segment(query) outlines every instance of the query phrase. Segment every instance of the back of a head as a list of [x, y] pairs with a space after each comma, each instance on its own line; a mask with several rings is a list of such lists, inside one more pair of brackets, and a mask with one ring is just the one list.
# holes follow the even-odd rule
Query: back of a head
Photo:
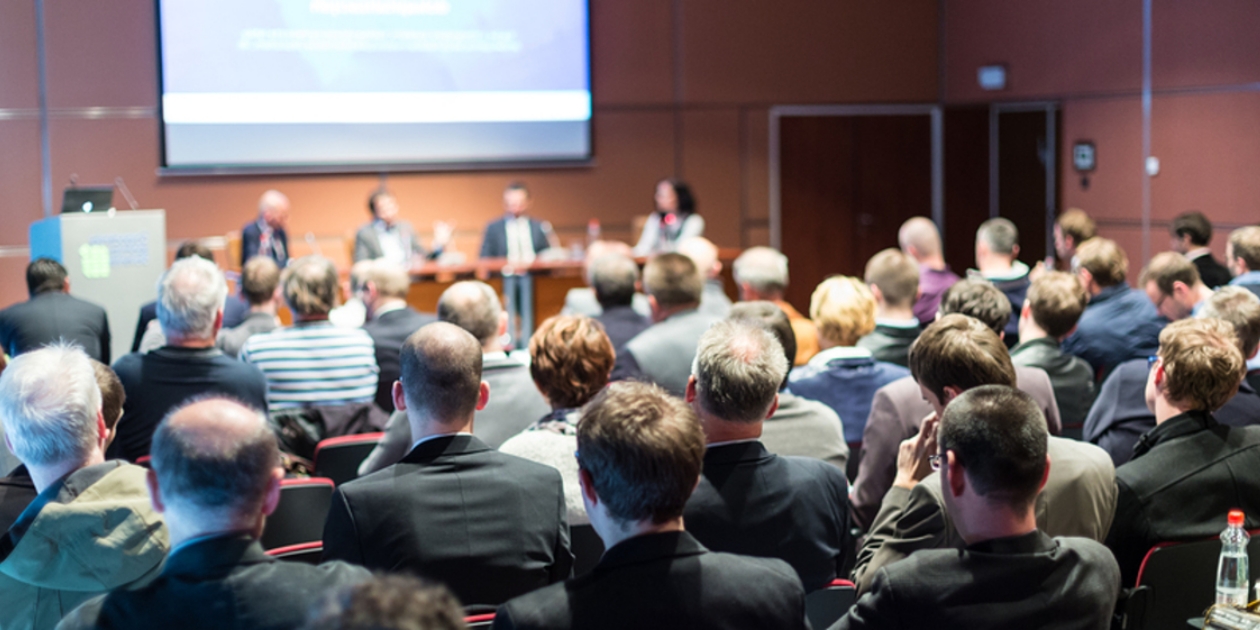
[[264, 304], [272, 300], [280, 279], [280, 269], [270, 256], [255, 256], [246, 262], [241, 273], [242, 293], [250, 305], [257, 306]]
[[1175, 283], [1180, 282], [1191, 288], [1200, 283], [1200, 276], [1196, 266], [1182, 255], [1176, 252], [1163, 252], [1153, 257], [1141, 274], [1139, 281], [1143, 288], [1150, 283], [1154, 283], [1163, 295], [1173, 295]]
[[1093, 237], [1077, 245], [1074, 263], [1077, 267], [1087, 270], [1098, 285], [1103, 288], [1118, 285], [1126, 281], [1128, 270], [1128, 259], [1124, 251], [1115, 241], [1101, 237]]
[[699, 478], [705, 451], [705, 437], [694, 411], [681, 400], [654, 385], [625, 381], [610, 384], [584, 408], [577, 428], [578, 466], [589, 474], [596, 493], [612, 517], [625, 523], [648, 521], [659, 524], [680, 516]]
[[615, 254], [631, 258], [633, 258], [633, 251], [630, 245], [620, 241], [606, 240], [596, 240], [587, 247], [584, 260], [584, 274], [588, 285], [592, 285], [591, 272], [592, 265], [596, 260], [609, 255]]
[[1240, 350], [1245, 358], [1250, 358], [1260, 344], [1260, 298], [1247, 289], [1237, 286], [1226, 286], [1217, 289], [1207, 301], [1198, 316], [1205, 318], [1216, 318], [1228, 322], [1233, 328], [1238, 339]]
[[106, 429], [113, 430], [121, 416], [126, 397], [124, 388], [117, 374], [108, 366], [96, 360], [91, 360], [97, 384], [101, 394], [101, 412]]
[[1178, 320], [1165, 327], [1159, 336], [1160, 346], [1158, 355], [1161, 359], [1165, 377], [1162, 388], [1167, 399], [1191, 409], [1214, 411], [1223, 405], [1238, 392], [1238, 387], [1246, 373], [1246, 366], [1233, 327], [1223, 320], [1211, 318]]
[[464, 621], [465, 612], [456, 596], [444, 585], [408, 575], [385, 574], [375, 576], [368, 581], [343, 588], [329, 594], [313, 610], [302, 630], [463, 630], [467, 627]]
[[1006, 385], [985, 385], [970, 389], [955, 398], [945, 410], [938, 428], [937, 436], [940, 452], [953, 451], [956, 460], [964, 467], [968, 483], [991, 503], [1020, 510], [1028, 508], [1037, 496], [1046, 469], [1048, 432], [1044, 416], [1037, 402], [1027, 393]]
[[300, 317], [312, 317], [325, 316], [337, 305], [338, 279], [336, 268], [329, 260], [317, 255], [303, 257], [290, 263], [281, 278], [285, 300], [291, 310]]
[[976, 236], [977, 241], [983, 241], [993, 253], [1011, 255], [1015, 253], [1015, 249], [1019, 244], [1019, 234], [1016, 225], [1008, 219], [1001, 217], [997, 217], [984, 222], [979, 226]]
[[760, 295], [778, 295], [787, 289], [789, 279], [788, 266], [788, 258], [779, 251], [769, 247], [760, 246], [747, 249], [733, 262], [732, 272], [736, 284], [747, 284]]
[[[794, 331], [791, 326], [790, 320], [784, 311], [774, 303], [767, 301], [756, 301], [752, 302], [740, 302], [733, 305], [728, 319], [738, 321], [752, 321], [764, 326], [771, 332], [783, 347], [785, 358], [789, 366], [794, 362], [797, 351], [797, 344]], [[780, 386], [780, 390], [787, 386], [787, 382], [787, 374]]]
[[196, 240], [190, 240], [182, 243], [176, 251], [174, 260], [180, 260], [194, 256], [202, 258], [211, 262], [215, 262], [212, 251], [200, 241]]
[[1249, 271], [1260, 271], [1260, 226], [1247, 226], [1234, 230], [1230, 235], [1229, 242], [1233, 257], [1240, 258], [1246, 264]]
[[64, 266], [50, 258], [43, 257], [33, 260], [26, 268], [26, 281], [29, 295], [33, 297], [43, 293], [63, 291], [68, 273]]
[[558, 315], [545, 320], [532, 336], [529, 343], [530, 360], [530, 372], [536, 386], [552, 406], [559, 409], [572, 409], [584, 405], [607, 384], [615, 361], [615, 351], [600, 322], [588, 317]]
[[591, 261], [588, 270], [588, 279], [602, 308], [608, 308], [631, 305], [636, 291], [636, 285], [639, 279], [639, 269], [634, 260], [626, 255], [611, 252]]
[[658, 305], [665, 307], [683, 306], [699, 302], [703, 291], [704, 278], [692, 258], [673, 252], [660, 254], [650, 259], [645, 266], [643, 274], [644, 291], [655, 299]]
[[719, 254], [716, 246], [706, 238], [700, 237], [691, 237], [682, 240], [677, 244], [676, 251], [692, 259], [701, 274], [707, 276], [717, 268]]
[[381, 297], [396, 299], [406, 299], [410, 286], [410, 280], [407, 267], [399, 263], [383, 259], [373, 259], [367, 271], [367, 281], [372, 283]]
[[1011, 311], [1010, 301], [1003, 292], [987, 281], [969, 278], [957, 282], [946, 291], [938, 307], [939, 315], [962, 314], [976, 319], [985, 324], [996, 333], [1001, 333], [1010, 319]]
[[261, 412], [227, 398], [205, 398], [188, 403], [171, 411], [154, 432], [151, 450], [151, 465], [157, 478], [162, 498], [168, 509], [180, 511], [188, 518], [214, 519], [238, 523], [252, 523], [261, 512], [266, 493], [280, 463], [276, 435]]
[[454, 422], [467, 418], [475, 410], [478, 400], [483, 358], [481, 344], [467, 331], [453, 324], [440, 321], [422, 327], [405, 340], [400, 351], [401, 377], [408, 412], [414, 410], [425, 418], [439, 423]]
[[1208, 245], [1211, 239], [1213, 229], [1211, 223], [1201, 211], [1190, 211], [1177, 216], [1173, 221], [1170, 227], [1170, 231], [1173, 236], [1179, 239], [1188, 235], [1191, 243], [1196, 246], [1201, 247]]
[[945, 387], [951, 386], [966, 390], [983, 385], [1003, 385], [1014, 387], [1016, 383], [1015, 371], [1006, 346], [992, 329], [977, 319], [959, 314], [952, 314], [943, 316], [925, 329], [910, 347], [908, 364], [914, 379], [935, 395], [940, 401], [945, 401]]
[[1082, 243], [1096, 236], [1096, 223], [1083, 210], [1072, 208], [1059, 215], [1056, 222], [1064, 236], [1071, 237], [1078, 246]]
[[853, 346], [862, 337], [873, 331], [875, 326], [876, 302], [868, 286], [859, 279], [847, 276], [831, 276], [818, 285], [811, 296], [810, 316], [818, 330], [819, 336], [838, 346]]
[[17, 458], [27, 465], [47, 466], [84, 462], [99, 438], [97, 419], [102, 407], [101, 394], [90, 358], [78, 346], [54, 345], [27, 352], [12, 359], [0, 375], [0, 422]]
[[157, 318], [167, 338], [204, 339], [213, 337], [216, 315], [224, 306], [227, 294], [227, 286], [223, 274], [214, 263], [197, 256], [192, 256], [174, 262], [161, 278], [158, 285]]
[[503, 310], [499, 297], [489, 285], [479, 281], [462, 281], [454, 284], [443, 292], [439, 299], [437, 313], [439, 320], [452, 324], [470, 333], [483, 345], [492, 341], [497, 337]]
[[942, 245], [939, 231], [935, 223], [925, 217], [913, 217], [903, 223], [899, 230], [898, 239], [900, 248], [907, 253], [919, 259], [941, 255]]
[[1075, 276], [1062, 272], [1046, 272], [1031, 283], [1026, 299], [1030, 307], [1033, 320], [1046, 334], [1055, 339], [1059, 339], [1068, 334], [1077, 323], [1089, 301], [1088, 293]]
[[868, 261], [864, 274], [864, 282], [878, 287], [886, 303], [894, 307], [910, 307], [916, 302], [919, 282], [919, 268], [915, 261], [899, 249], [889, 248], [879, 252]]
[[759, 323], [729, 319], [715, 323], [700, 338], [693, 370], [696, 381], [696, 400], [706, 414], [725, 421], [749, 423], [763, 421], [788, 372], [790, 365], [782, 346], [772, 333]]

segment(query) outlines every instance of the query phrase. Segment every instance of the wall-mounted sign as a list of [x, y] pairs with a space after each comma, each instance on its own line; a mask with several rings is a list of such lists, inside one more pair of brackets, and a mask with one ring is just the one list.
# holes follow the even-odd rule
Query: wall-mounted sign
[[1074, 143], [1072, 154], [1074, 168], [1080, 172], [1088, 172], [1093, 171], [1096, 167], [1096, 152], [1095, 145], [1091, 142], [1083, 142]]
[[989, 65], [978, 68], [977, 76], [979, 85], [982, 89], [989, 91], [1005, 90], [1007, 81], [1005, 65]]

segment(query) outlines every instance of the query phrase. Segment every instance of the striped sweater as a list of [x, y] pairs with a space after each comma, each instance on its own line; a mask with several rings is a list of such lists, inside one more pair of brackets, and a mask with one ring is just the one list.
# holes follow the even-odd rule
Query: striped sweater
[[292, 407], [336, 405], [371, 401], [376, 391], [378, 372], [373, 341], [366, 331], [336, 327], [325, 321], [300, 324], [249, 337], [241, 351], [240, 359], [256, 366], [266, 376], [269, 406], [272, 410]]

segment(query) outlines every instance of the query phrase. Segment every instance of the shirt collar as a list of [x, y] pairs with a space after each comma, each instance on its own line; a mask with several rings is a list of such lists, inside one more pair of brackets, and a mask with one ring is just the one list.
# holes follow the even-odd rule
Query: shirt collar
[[1017, 260], [1013, 262], [1009, 271], [1000, 273], [982, 273], [984, 278], [993, 281], [1000, 281], [1013, 280], [1025, 277], [1030, 273], [1030, 268], [1023, 262]]
[[920, 328], [920, 323], [917, 319], [913, 318], [905, 320], [882, 318], [876, 318], [875, 322], [877, 326], [882, 326], [894, 328], [915, 329]]
[[872, 353], [869, 349], [853, 346], [837, 346], [821, 351], [815, 355], [809, 360], [808, 365], [818, 367], [824, 367], [833, 360], [842, 359], [868, 359], [873, 357]]
[[1253, 270], [1240, 275], [1232, 279], [1229, 284], [1231, 285], [1254, 284], [1260, 284], [1260, 270]]
[[405, 309], [407, 306], [405, 302], [399, 302], [388, 305], [376, 310], [374, 313], [374, 319], [379, 319], [380, 316], [388, 313]]
[[413, 451], [422, 444], [434, 440], [441, 438], [446, 438], [456, 436], [472, 436], [472, 433], [466, 432], [456, 432], [454, 433], [450, 433], [436, 434], [423, 437], [413, 443], [409, 452]]
[[1211, 252], [1210, 248], [1206, 247], [1202, 247], [1187, 251], [1184, 255], [1185, 259], [1192, 260], [1205, 256], [1210, 256]]
[[759, 441], [759, 438], [749, 438], [747, 439], [733, 440], [710, 443], [706, 445], [706, 449], [730, 445], [747, 443]]

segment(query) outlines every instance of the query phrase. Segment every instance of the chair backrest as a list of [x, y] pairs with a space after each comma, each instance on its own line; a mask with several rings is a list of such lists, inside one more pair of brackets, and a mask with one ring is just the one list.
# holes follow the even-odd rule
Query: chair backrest
[[571, 549], [575, 557], [574, 564], [574, 577], [582, 575], [592, 570], [599, 561], [604, 551], [603, 542], [590, 524], [579, 524], [570, 526], [570, 537]]
[[271, 549], [304, 543], [322, 541], [323, 528], [330, 506], [334, 485], [331, 480], [324, 478], [282, 480], [279, 501], [276, 509], [267, 519], [261, 539], [263, 549]]
[[856, 601], [856, 587], [852, 581], [840, 579], [835, 579], [828, 586], [808, 594], [805, 601], [806, 615], [812, 628], [828, 628], [846, 614]]
[[281, 560], [317, 565], [321, 562], [323, 551], [323, 542], [311, 542], [285, 546], [267, 550], [268, 555]]
[[472, 615], [465, 617], [465, 625], [471, 630], [487, 628], [492, 628], [495, 613], [482, 614]]
[[323, 440], [317, 444], [314, 454], [314, 464], [315, 476], [330, 478], [337, 485], [358, 478], [358, 467], [383, 437], [383, 433], [377, 432], [331, 438]]
[[[1187, 619], [1201, 616], [1206, 609], [1214, 603], [1217, 566], [1222, 545], [1217, 537], [1205, 540], [1185, 543], [1162, 543], [1149, 550], [1139, 570], [1136, 588], [1125, 603], [1126, 630], [1184, 629]], [[1260, 531], [1255, 531], [1249, 544], [1248, 555], [1260, 558]], [[1250, 576], [1249, 583], [1253, 583], [1260, 573], [1255, 564], [1249, 562]]]

